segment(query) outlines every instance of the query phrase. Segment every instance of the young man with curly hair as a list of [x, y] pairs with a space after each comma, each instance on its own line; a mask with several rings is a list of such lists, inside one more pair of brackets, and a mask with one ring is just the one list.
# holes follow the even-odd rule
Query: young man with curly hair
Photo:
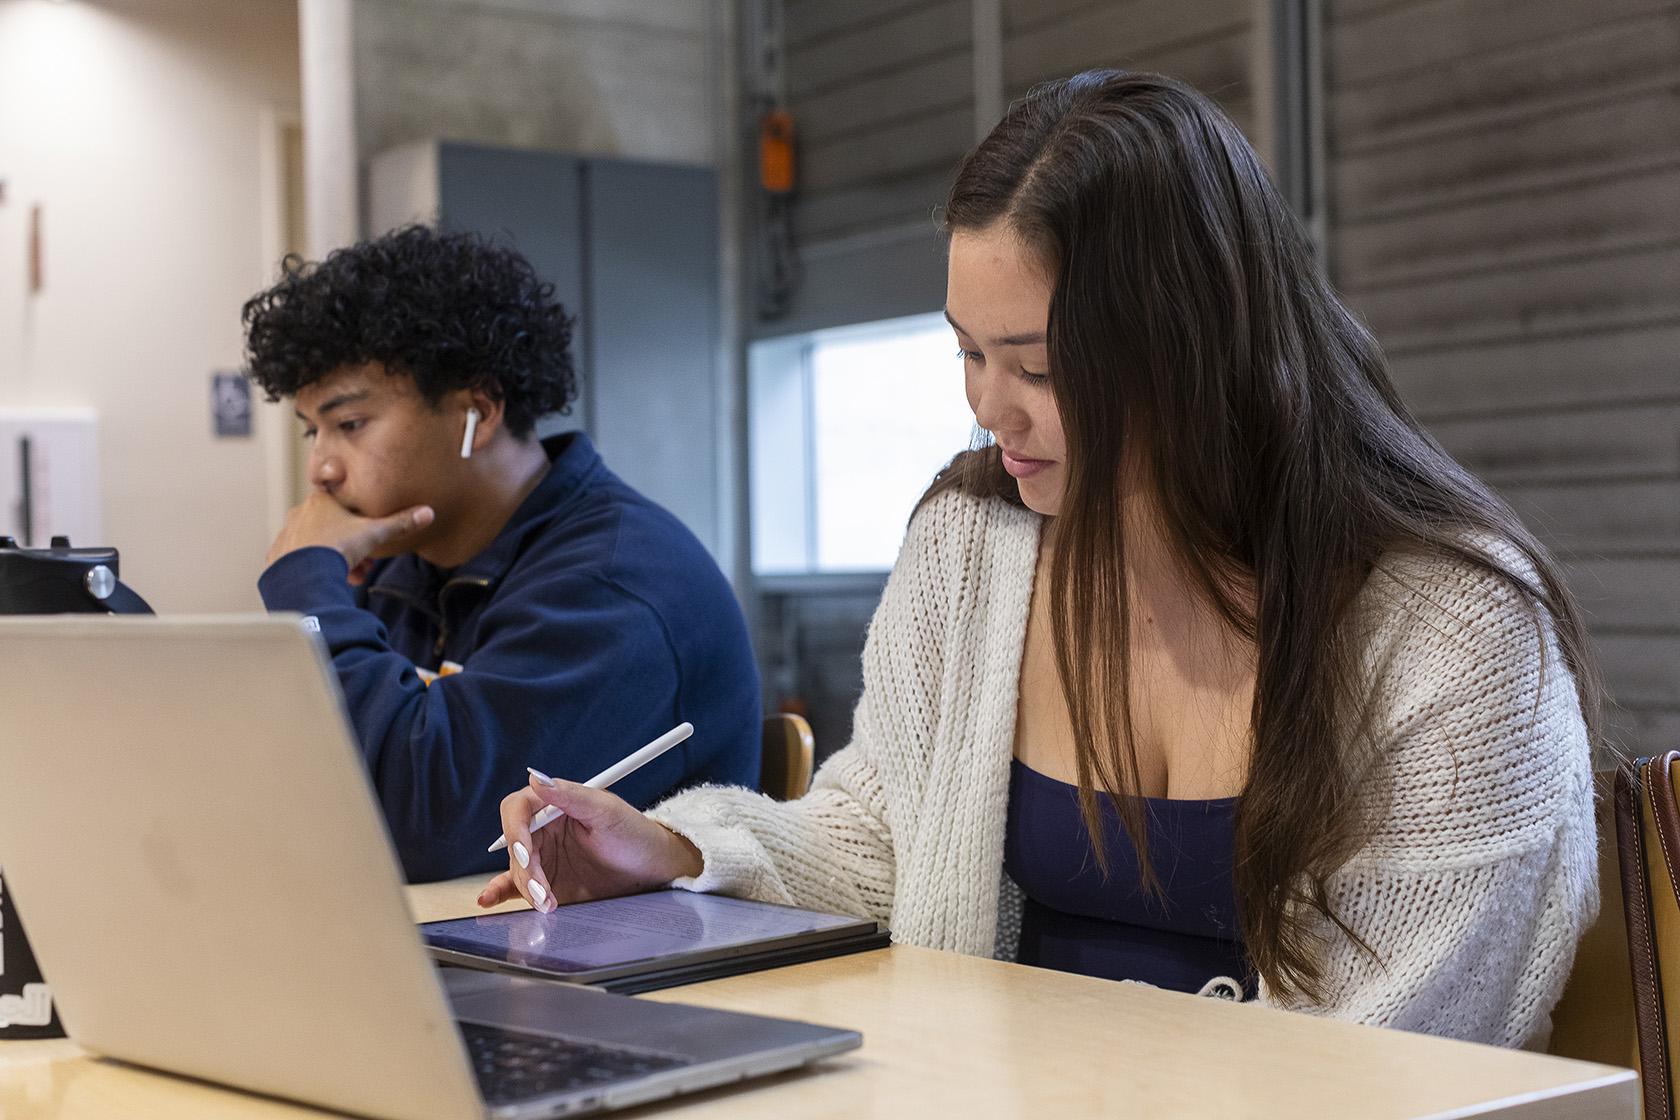
[[757, 785], [760, 707], [758, 677], [739, 608], [717, 565], [685, 526], [611, 473], [582, 432], [536, 439], [538, 417], [567, 410], [576, 395], [568, 316], [521, 255], [475, 237], [413, 226], [334, 252], [318, 265], [287, 259], [282, 279], [243, 307], [250, 375], [272, 400], [291, 399], [305, 427], [312, 494], [289, 514], [258, 584], [267, 608], [310, 616], [329, 649], [367, 765], [408, 877], [416, 881], [459, 876], [500, 864], [485, 848], [498, 829], [501, 793], [524, 780], [527, 766], [581, 782], [684, 719], [697, 728], [691, 739], [615, 787], [642, 806], [698, 782]]

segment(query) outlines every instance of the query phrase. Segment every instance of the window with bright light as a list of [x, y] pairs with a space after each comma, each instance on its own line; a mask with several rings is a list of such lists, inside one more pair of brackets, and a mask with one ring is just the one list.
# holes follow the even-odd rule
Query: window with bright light
[[755, 343], [749, 358], [753, 568], [760, 575], [884, 571], [892, 566], [912, 508], [939, 468], [974, 441], [973, 416], [967, 408], [953, 334], [941, 315], [931, 314]]

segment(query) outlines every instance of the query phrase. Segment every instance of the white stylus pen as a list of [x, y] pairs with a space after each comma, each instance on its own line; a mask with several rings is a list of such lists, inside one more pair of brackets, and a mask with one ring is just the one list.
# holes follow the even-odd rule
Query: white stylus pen
[[[690, 722], [683, 722], [614, 765], [582, 784], [591, 789], [606, 789], [693, 735], [694, 727]], [[530, 820], [529, 831], [534, 833], [562, 815], [562, 811], [551, 805], [546, 805]], [[500, 836], [487, 850], [491, 853], [505, 849], [508, 844], [507, 836]]]

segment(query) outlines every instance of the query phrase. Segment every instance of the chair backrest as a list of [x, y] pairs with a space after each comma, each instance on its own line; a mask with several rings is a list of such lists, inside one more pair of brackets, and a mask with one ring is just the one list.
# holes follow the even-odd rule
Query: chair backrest
[[1680, 1082], [1677, 1047], [1680, 1036], [1680, 790], [1680, 750], [1630, 763], [1616, 777], [1616, 835], [1621, 861], [1621, 889], [1628, 930], [1628, 963], [1633, 974], [1633, 1009], [1640, 1039], [1640, 1080], [1645, 1090], [1645, 1116], [1672, 1118], [1675, 1113], [1675, 1085]]
[[1618, 1066], [1636, 1066], [1638, 1049], [1626, 922], [1623, 907], [1614, 806], [1615, 769], [1606, 769], [1595, 774], [1599, 862], [1600, 906], [1598, 918], [1581, 940], [1565, 991], [1553, 1014], [1548, 1052], [1556, 1055]]
[[1615, 808], [1625, 920], [1627, 925], [1645, 1116], [1651, 1120], [1675, 1117], [1675, 1089], [1680, 1080], [1680, 908], [1680, 751], [1638, 760], [1622, 769], [1616, 780]]
[[802, 796], [809, 788], [814, 766], [814, 737], [809, 723], [800, 715], [789, 713], [777, 713], [765, 718], [762, 727], [761, 789], [776, 800], [791, 800]]

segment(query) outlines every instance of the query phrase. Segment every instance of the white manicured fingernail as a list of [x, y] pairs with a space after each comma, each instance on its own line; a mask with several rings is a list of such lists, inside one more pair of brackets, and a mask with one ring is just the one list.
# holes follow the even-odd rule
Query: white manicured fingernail
[[528, 773], [540, 784], [546, 787], [553, 787], [554, 783], [553, 779], [539, 770], [531, 767], [527, 767]]
[[529, 888], [532, 899], [536, 907], [540, 910], [544, 907], [547, 897], [547, 893], [541, 885], [534, 881], [529, 882]]
[[529, 855], [528, 851], [522, 843], [516, 841], [512, 846], [513, 854], [519, 865], [523, 870], [529, 867]]

